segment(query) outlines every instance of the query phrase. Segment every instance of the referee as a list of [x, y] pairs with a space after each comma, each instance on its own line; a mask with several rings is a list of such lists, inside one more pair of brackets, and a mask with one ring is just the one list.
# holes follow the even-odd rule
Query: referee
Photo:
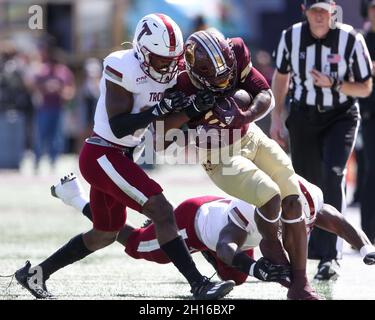
[[[372, 63], [363, 36], [355, 31], [351, 26], [339, 23], [332, 24], [336, 7], [332, 1], [304, 0], [303, 7], [307, 21], [298, 23], [283, 31], [276, 53], [276, 62], [277, 68], [273, 76], [272, 89], [275, 97], [276, 107], [273, 112], [270, 133], [272, 138], [282, 146], [286, 146], [286, 133], [283, 121], [286, 96], [289, 90], [291, 100], [290, 113], [286, 121], [289, 134], [293, 165], [296, 172], [322, 188], [326, 202], [343, 213], [345, 205], [345, 172], [346, 164], [354, 144], [360, 121], [359, 108], [357, 98], [369, 96], [372, 90]], [[320, 259], [320, 261], [315, 279], [326, 280], [333, 279], [338, 276], [332, 266], [332, 260], [340, 257], [342, 240], [338, 243], [335, 235], [316, 228], [311, 235], [309, 243], [309, 259]]]

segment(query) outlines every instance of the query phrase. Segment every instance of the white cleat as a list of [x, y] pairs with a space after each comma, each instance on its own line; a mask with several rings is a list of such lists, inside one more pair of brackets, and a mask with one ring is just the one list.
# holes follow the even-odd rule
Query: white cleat
[[87, 196], [80, 182], [75, 174], [71, 173], [63, 178], [61, 178], [59, 183], [55, 185], [51, 186], [51, 195], [62, 200], [66, 204], [75, 208], [81, 212], [85, 206], [89, 201]]

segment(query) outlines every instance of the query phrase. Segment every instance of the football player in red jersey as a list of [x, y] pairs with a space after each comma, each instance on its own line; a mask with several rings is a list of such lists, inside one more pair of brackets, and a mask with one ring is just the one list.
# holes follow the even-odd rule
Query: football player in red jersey
[[[289, 263], [277, 234], [279, 220], [283, 221], [283, 244], [288, 253], [292, 269], [292, 282], [288, 291], [288, 299], [320, 299], [310, 285], [306, 276], [307, 244], [306, 229], [298, 194], [298, 182], [290, 159], [275, 141], [268, 138], [254, 122], [268, 114], [274, 106], [273, 95], [266, 80], [252, 65], [249, 50], [241, 38], [226, 39], [216, 32], [199, 31], [192, 34], [185, 43], [185, 61], [186, 72], [181, 72], [178, 77], [177, 88], [190, 97], [191, 101], [185, 107], [184, 112], [169, 114], [164, 121], [166, 133], [170, 128], [177, 128], [186, 123], [192, 128], [215, 128], [221, 132], [239, 130], [242, 137], [236, 141], [231, 141], [230, 150], [235, 150], [234, 154], [224, 161], [212, 162], [216, 154], [221, 152], [223, 145], [218, 149], [208, 149], [202, 163], [209, 177], [217, 186], [230, 195], [257, 206], [255, 220], [263, 238], [260, 247], [264, 256], [277, 264], [285, 264]], [[209, 97], [213, 100], [233, 95], [237, 89], [243, 89], [254, 98], [246, 110], [239, 108], [235, 103], [231, 103], [229, 108], [221, 108], [212, 102], [209, 110], [203, 110], [197, 106], [195, 95]]]
[[[249, 275], [253, 276], [262, 281], [274, 281], [287, 280], [290, 274], [290, 268], [273, 264], [267, 259], [262, 258], [257, 261], [254, 260], [253, 249], [258, 246], [262, 238], [255, 223], [255, 206], [235, 198], [226, 198], [214, 196], [202, 196], [188, 199], [175, 208], [174, 213], [179, 231], [191, 253], [202, 252], [207, 261], [211, 263], [222, 280], [233, 280], [238, 285], [244, 283]], [[375, 265], [375, 249], [363, 231], [355, 228], [333, 207], [324, 203], [323, 194], [319, 188], [298, 175], [299, 190], [303, 206], [304, 217], [308, 234], [315, 225], [340, 236], [353, 246], [359, 250], [365, 264], [370, 265]], [[155, 227], [150, 221], [140, 228], [134, 228], [127, 223], [120, 232], [117, 241], [123, 245], [127, 254], [136, 259], [143, 259], [161, 264], [171, 262], [160, 248], [155, 235]], [[66, 204], [75, 208], [92, 220], [90, 206], [84, 191], [76, 175], [68, 175], [52, 188], [54, 196], [60, 199]], [[83, 210], [79, 203], [86, 203]]]

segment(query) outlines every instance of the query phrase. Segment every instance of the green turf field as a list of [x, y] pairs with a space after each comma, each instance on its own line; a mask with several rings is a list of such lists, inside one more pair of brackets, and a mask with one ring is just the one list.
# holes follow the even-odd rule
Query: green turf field
[[[78, 174], [77, 159], [71, 156], [64, 156], [59, 161], [55, 172], [50, 172], [48, 165], [44, 163], [39, 174], [33, 174], [31, 157], [26, 157], [20, 172], [8, 171], [0, 171], [0, 275], [10, 275], [28, 259], [34, 264], [39, 262], [49, 255], [75, 235], [89, 229], [91, 224], [83, 215], [66, 206], [60, 201], [50, 196], [49, 188], [60, 176], [72, 171]], [[172, 265], [158, 265], [153, 263], [132, 259], [124, 254], [121, 245], [116, 243], [77, 263], [69, 266], [53, 275], [47, 283], [49, 290], [59, 299], [190, 299], [189, 287]], [[341, 261], [340, 276], [337, 281], [326, 283], [312, 282], [318, 292], [327, 299], [375, 299], [375, 266], [365, 266], [358, 253], [345, 244], [344, 249], [344, 257]], [[148, 173], [164, 187], [166, 195], [175, 205], [189, 197], [207, 194], [224, 195], [206, 177], [200, 166], [163, 166]], [[226, 299], [286, 299], [286, 289], [277, 284], [259, 282], [250, 278], [247, 283], [235, 288]], [[31, 295], [14, 281], [8, 288], [10, 278], [0, 278], [0, 299], [34, 299]], [[193, 256], [199, 268], [205, 275], [210, 276], [214, 273], [213, 269], [197, 252]], [[349, 209], [347, 215], [350, 221], [359, 225], [359, 209]], [[144, 220], [143, 216], [130, 212], [127, 220], [139, 226]], [[317, 262], [309, 260], [308, 267], [309, 277], [312, 278]]]

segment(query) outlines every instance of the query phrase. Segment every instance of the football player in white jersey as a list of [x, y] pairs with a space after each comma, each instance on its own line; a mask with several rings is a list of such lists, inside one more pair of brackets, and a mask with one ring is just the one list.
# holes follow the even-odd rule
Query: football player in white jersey
[[[253, 256], [253, 248], [258, 246], [262, 238], [254, 219], [255, 206], [235, 198], [225, 198], [213, 196], [203, 196], [189, 199], [180, 204], [174, 211], [179, 231], [191, 252], [201, 252], [204, 256], [214, 267], [222, 280], [233, 280], [238, 285], [246, 281], [249, 274], [263, 281], [278, 281], [287, 287], [289, 282], [285, 281], [290, 274], [290, 270], [284, 266], [275, 265], [266, 259], [262, 258], [256, 261]], [[354, 247], [359, 250], [365, 264], [370, 265], [375, 265], [375, 248], [362, 230], [354, 227], [333, 207], [324, 203], [323, 194], [319, 188], [298, 176], [302, 206], [308, 235], [315, 225], [341, 237]], [[120, 232], [117, 241], [125, 246], [125, 252], [134, 258], [147, 260], [159, 263], [166, 263], [171, 262], [161, 249], [156, 239], [155, 228], [152, 223], [139, 228], [135, 228], [127, 224]], [[86, 202], [84, 209], [78, 204], [83, 202], [87, 197], [76, 175], [72, 174], [67, 176], [51, 189], [54, 196], [61, 199], [64, 203], [73, 207], [80, 211], [91, 220], [90, 204]]]
[[[230, 292], [234, 285], [233, 281], [221, 282], [217, 284], [212, 283], [198, 271], [183, 240], [178, 234], [172, 206], [163, 195], [161, 186], [149, 177], [133, 160], [133, 151], [140, 143], [148, 127], [154, 120], [162, 118], [177, 107], [181, 107], [185, 98], [183, 94], [166, 90], [175, 85], [179, 62], [185, 50], [181, 30], [171, 18], [162, 14], [151, 14], [142, 18], [137, 25], [133, 42], [133, 49], [113, 52], [104, 59], [103, 74], [100, 83], [100, 96], [96, 108], [94, 130], [93, 136], [87, 139], [80, 153], [79, 164], [81, 173], [90, 185], [90, 198], [93, 226], [91, 230], [75, 237], [43, 262], [36, 266], [40, 280], [36, 285], [32, 283], [31, 263], [27, 261], [25, 266], [17, 271], [15, 275], [17, 281], [37, 298], [51, 297], [44, 282], [56, 271], [114, 242], [126, 222], [126, 208], [129, 207], [145, 215], [153, 221], [158, 242], [160, 247], [191, 285], [191, 291], [196, 299], [218, 299]], [[202, 110], [213, 106], [213, 97], [202, 92], [196, 95], [194, 107], [201, 106]]]

